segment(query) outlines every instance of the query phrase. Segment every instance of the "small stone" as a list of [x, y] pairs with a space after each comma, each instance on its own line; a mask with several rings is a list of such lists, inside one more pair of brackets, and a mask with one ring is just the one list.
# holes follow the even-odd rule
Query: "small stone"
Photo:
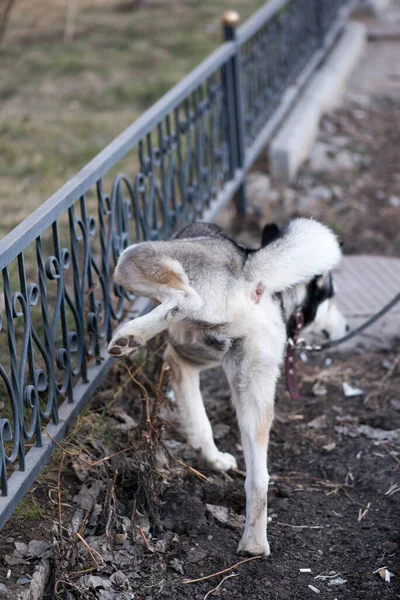
[[340, 577], [335, 577], [337, 578], [333, 578], [328, 582], [328, 586], [336, 586], [345, 584], [348, 581]]
[[332, 136], [330, 139], [331, 143], [337, 147], [343, 148], [344, 147], [348, 146], [350, 143], [350, 138], [346, 136], [342, 136], [336, 135], [338, 136]]
[[17, 581], [16, 583], [21, 585], [25, 585], [30, 583], [31, 582], [31, 578], [27, 577], [20, 577]]
[[247, 181], [247, 195], [251, 202], [256, 202], [261, 200], [265, 200], [271, 188], [271, 180], [269, 176], [263, 173], [257, 172], [249, 174]]
[[390, 403], [393, 408], [398, 411], [400, 411], [400, 400], [395, 398], [394, 398], [390, 400]]
[[114, 543], [119, 545], [123, 545], [127, 538], [127, 533], [125, 532], [121, 533], [114, 533], [113, 535], [113, 539]]
[[91, 575], [87, 575], [82, 577], [81, 577], [79, 581], [81, 585], [82, 585], [89, 589], [96, 590], [100, 588], [105, 589], [111, 588], [112, 584], [110, 580], [103, 578], [99, 576]]
[[382, 367], [386, 369], [386, 370], [390, 370], [392, 368], [393, 364], [392, 362], [384, 360], [383, 362], [382, 360]]
[[361, 389], [350, 386], [347, 382], [343, 382], [342, 385], [343, 390], [345, 397], [351, 397], [363, 395], [363, 390]]
[[329, 453], [333, 451], [336, 447], [336, 443], [334, 442], [332, 442], [323, 446], [321, 447], [328, 453]]
[[318, 430], [326, 429], [327, 427], [326, 419], [326, 415], [322, 415], [318, 417], [317, 417], [311, 421], [307, 424], [308, 426], [309, 427], [313, 429]]
[[332, 197], [332, 192], [327, 186], [319, 185], [314, 187], [310, 190], [310, 193], [311, 197], [326, 201], [329, 201]]
[[388, 200], [388, 201], [391, 206], [395, 208], [399, 208], [400, 206], [400, 197], [396, 196], [390, 196]]
[[327, 387], [322, 384], [318, 382], [314, 384], [312, 389], [314, 396], [326, 396], [328, 392]]

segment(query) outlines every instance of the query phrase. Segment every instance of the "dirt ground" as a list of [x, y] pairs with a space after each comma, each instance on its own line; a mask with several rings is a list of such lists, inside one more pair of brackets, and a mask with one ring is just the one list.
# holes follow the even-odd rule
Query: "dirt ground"
[[[142, 371], [136, 365], [117, 365], [12, 519], [1, 532], [0, 598], [13, 598], [27, 586], [35, 568], [41, 561], [52, 572], [43, 599], [150, 600], [157, 598], [201, 600], [216, 598], [247, 600], [371, 600], [400, 598], [400, 392], [400, 337], [386, 349], [308, 357], [307, 363], [300, 363], [301, 399], [291, 401], [282, 379], [278, 386], [275, 422], [270, 446], [269, 537], [272, 553], [268, 559], [257, 558], [234, 567], [242, 559], [236, 554], [245, 508], [243, 455], [227, 382], [219, 369], [202, 374], [203, 394], [219, 448], [237, 456], [240, 471], [223, 475], [212, 473], [187, 445], [174, 424], [174, 414], [168, 407], [168, 373], [162, 373], [162, 339], [153, 343]], [[263, 220], [309, 214], [330, 224], [342, 236], [345, 252], [400, 256], [399, 209], [400, 199], [400, 103], [382, 95], [365, 105], [353, 99], [323, 121], [315, 153], [292, 187], [276, 189], [264, 179], [263, 187], [253, 185], [251, 216], [239, 236], [254, 244]], [[345, 397], [342, 382], [360, 390], [359, 396]], [[235, 229], [228, 209], [223, 219]], [[256, 169], [265, 172], [266, 166], [261, 160]]]

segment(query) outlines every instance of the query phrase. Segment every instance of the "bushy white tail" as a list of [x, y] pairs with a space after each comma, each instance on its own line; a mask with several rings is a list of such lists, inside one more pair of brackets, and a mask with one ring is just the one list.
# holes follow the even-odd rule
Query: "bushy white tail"
[[291, 221], [281, 237], [249, 257], [245, 267], [245, 274], [248, 281], [261, 281], [268, 292], [281, 292], [300, 283], [308, 282], [315, 276], [329, 271], [339, 262], [341, 255], [339, 244], [336, 237], [330, 229], [318, 222], [311, 219], [302, 218]]

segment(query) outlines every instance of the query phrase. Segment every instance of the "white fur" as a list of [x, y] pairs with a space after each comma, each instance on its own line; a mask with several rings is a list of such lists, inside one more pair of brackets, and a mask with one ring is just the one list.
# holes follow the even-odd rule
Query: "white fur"
[[251, 257], [246, 264], [246, 278], [251, 281], [258, 279], [263, 283], [269, 292], [281, 292], [300, 283], [305, 283], [316, 275], [324, 273], [333, 269], [341, 258], [341, 251], [336, 237], [332, 231], [317, 221], [302, 218], [291, 221], [283, 236], [279, 238]]
[[331, 340], [339, 339], [344, 336], [348, 330], [348, 324], [346, 318], [340, 311], [332, 299], [328, 299], [322, 302], [318, 308], [315, 319], [308, 329], [309, 333], [314, 333], [321, 334], [322, 332], [326, 332]]

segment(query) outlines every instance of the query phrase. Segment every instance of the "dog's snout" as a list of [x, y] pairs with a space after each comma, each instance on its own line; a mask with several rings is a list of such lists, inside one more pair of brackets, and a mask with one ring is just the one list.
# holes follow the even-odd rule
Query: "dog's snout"
[[326, 339], [329, 339], [330, 338], [330, 334], [329, 333], [326, 329], [322, 329], [321, 331], [323, 335], [324, 335]]

